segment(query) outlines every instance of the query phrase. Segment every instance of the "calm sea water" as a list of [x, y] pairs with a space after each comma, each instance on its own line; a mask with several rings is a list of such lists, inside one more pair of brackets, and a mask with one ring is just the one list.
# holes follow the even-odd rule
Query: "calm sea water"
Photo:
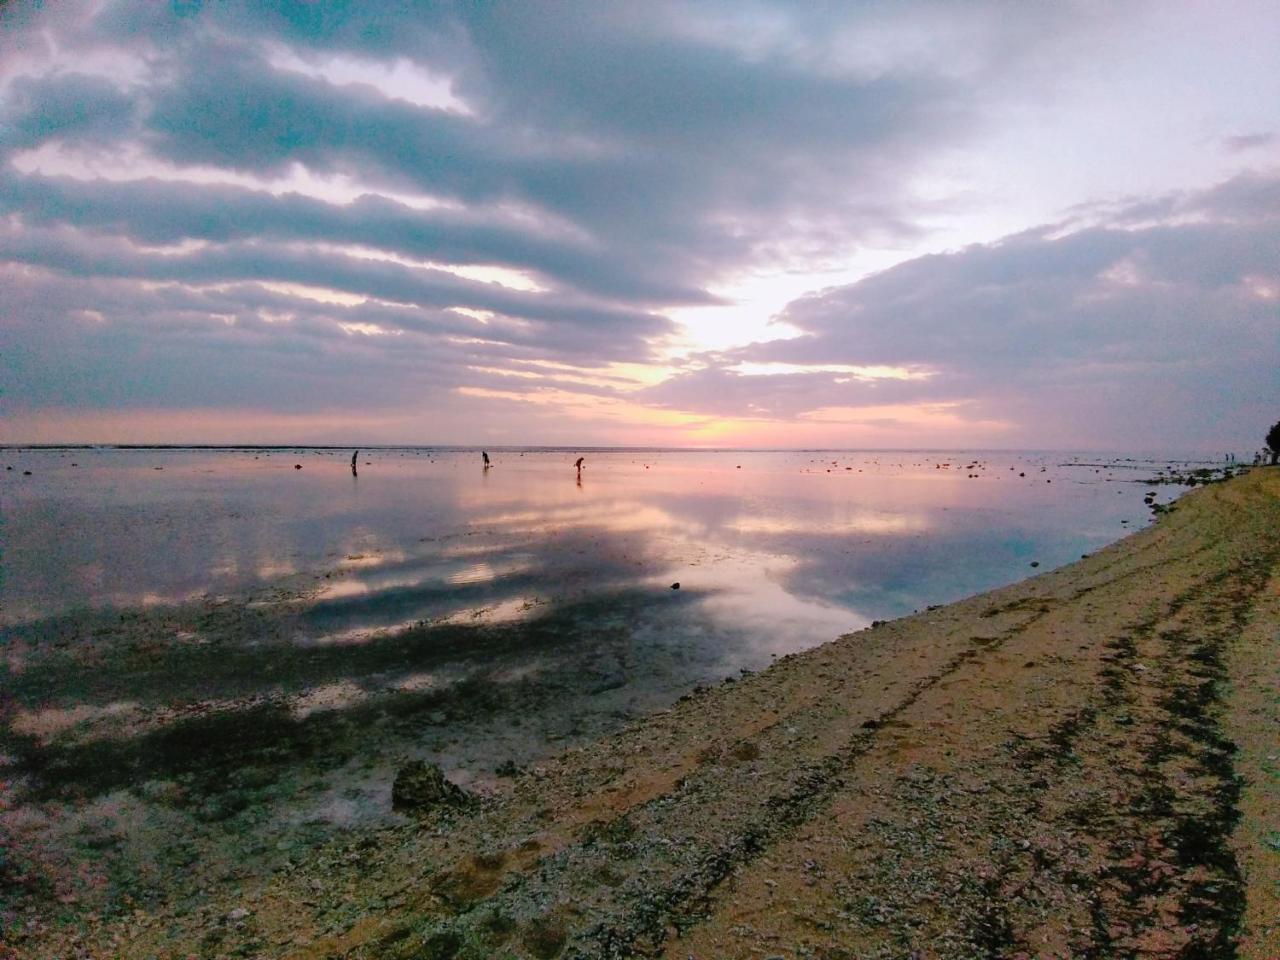
[[[5, 618], [16, 623], [84, 606], [156, 605], [212, 595], [236, 595], [331, 574], [317, 590], [304, 641], [325, 642], [423, 620], [458, 618], [516, 621], [564, 604], [625, 592], [651, 593], [653, 604], [634, 626], [643, 630], [653, 616], [667, 621], [664, 591], [677, 581], [697, 599], [679, 604], [677, 621], [716, 633], [731, 660], [804, 648], [865, 624], [1009, 582], [1072, 560], [1148, 522], [1142, 479], [1154, 472], [1151, 462], [1114, 461], [1069, 454], [589, 451], [579, 483], [573, 464], [577, 451], [491, 451], [492, 469], [482, 469], [479, 452], [414, 449], [364, 450], [353, 478], [347, 450], [5, 450], [2, 600]], [[1161, 500], [1180, 491], [1163, 486]]]

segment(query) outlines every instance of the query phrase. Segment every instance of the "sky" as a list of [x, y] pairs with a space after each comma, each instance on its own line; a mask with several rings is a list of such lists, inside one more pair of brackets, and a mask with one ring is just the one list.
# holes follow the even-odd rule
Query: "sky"
[[1280, 11], [1274, 2], [822, 2], [290, 3], [6, 0], [0, 21], [0, 441], [677, 446], [1252, 451], [1280, 412]]

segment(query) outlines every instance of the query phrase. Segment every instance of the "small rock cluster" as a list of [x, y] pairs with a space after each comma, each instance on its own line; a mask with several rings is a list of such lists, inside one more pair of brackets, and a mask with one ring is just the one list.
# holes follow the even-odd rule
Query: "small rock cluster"
[[476, 801], [474, 796], [447, 780], [439, 766], [419, 760], [411, 762], [400, 768], [393, 783], [392, 796], [392, 806], [394, 810], [421, 816], [441, 808], [464, 809], [473, 806]]

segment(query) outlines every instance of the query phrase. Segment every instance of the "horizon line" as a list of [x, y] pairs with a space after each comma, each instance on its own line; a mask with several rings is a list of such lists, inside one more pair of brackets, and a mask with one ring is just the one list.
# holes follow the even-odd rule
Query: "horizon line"
[[[0, 450], [85, 450], [104, 449], [127, 450], [198, 450], [221, 451], [244, 450], [280, 451], [289, 450], [418, 450], [526, 452], [533, 451], [558, 452], [584, 451], [589, 452], [716, 452], [771, 453], [836, 452], [847, 453], [971, 453], [1082, 454], [1172, 457], [1169, 450], [1068, 447], [1036, 448], [963, 446], [957, 447], [914, 446], [910, 447], [851, 447], [817, 446], [786, 447], [630, 445], [498, 444], [389, 443], [371, 444], [347, 443], [215, 443], [7, 442], [0, 444]], [[1187, 455], [1208, 456], [1209, 450], [1176, 451]], [[1223, 450], [1229, 454], [1237, 451]]]

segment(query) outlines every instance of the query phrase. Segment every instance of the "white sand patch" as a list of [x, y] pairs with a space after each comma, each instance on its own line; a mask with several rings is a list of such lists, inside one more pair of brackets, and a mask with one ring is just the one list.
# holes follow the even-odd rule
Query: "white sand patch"
[[412, 619], [375, 627], [359, 627], [311, 638], [304, 638], [299, 642], [309, 646], [333, 646], [356, 645], [387, 637], [416, 626], [425, 625], [428, 621], [421, 619]]
[[451, 682], [441, 678], [439, 674], [426, 672], [418, 672], [406, 676], [390, 685], [390, 689], [405, 692], [416, 692], [443, 688]]
[[135, 701], [120, 701], [103, 706], [98, 706], [83, 704], [67, 708], [49, 708], [33, 711], [19, 711], [11, 725], [12, 730], [19, 734], [36, 738], [43, 745], [47, 745], [59, 736], [81, 724], [96, 725], [103, 722], [119, 723], [134, 717], [140, 709]]
[[291, 575], [297, 572], [297, 567], [290, 561], [277, 558], [259, 560], [255, 571], [258, 577], [263, 580], [270, 580]]
[[367, 697], [367, 693], [352, 681], [342, 681], [314, 688], [291, 698], [290, 709], [295, 719], [303, 719], [315, 713], [346, 708], [359, 702]]
[[317, 599], [328, 600], [347, 598], [366, 594], [370, 592], [369, 586], [360, 580], [341, 580], [324, 584], [317, 593]]
[[339, 566], [346, 568], [375, 567], [393, 562], [400, 562], [406, 559], [406, 555], [403, 551], [395, 550], [382, 550], [376, 553], [352, 552], [344, 557]]
[[167, 594], [152, 591], [146, 592], [135, 598], [125, 594], [115, 594], [123, 605], [135, 604], [142, 607], [161, 606], [188, 603], [202, 598], [204, 594], [202, 590], [195, 589], [190, 591]]
[[547, 602], [535, 597], [515, 597], [493, 605], [464, 608], [449, 615], [437, 623], [446, 624], [505, 623], [517, 622], [528, 618], [535, 609]]
[[382, 576], [372, 575], [366, 580], [352, 572], [351, 576], [328, 580], [321, 586], [316, 594], [316, 599], [329, 600], [365, 595], [377, 591], [398, 588], [419, 586], [431, 578], [425, 573], [411, 573], [398, 576]]

